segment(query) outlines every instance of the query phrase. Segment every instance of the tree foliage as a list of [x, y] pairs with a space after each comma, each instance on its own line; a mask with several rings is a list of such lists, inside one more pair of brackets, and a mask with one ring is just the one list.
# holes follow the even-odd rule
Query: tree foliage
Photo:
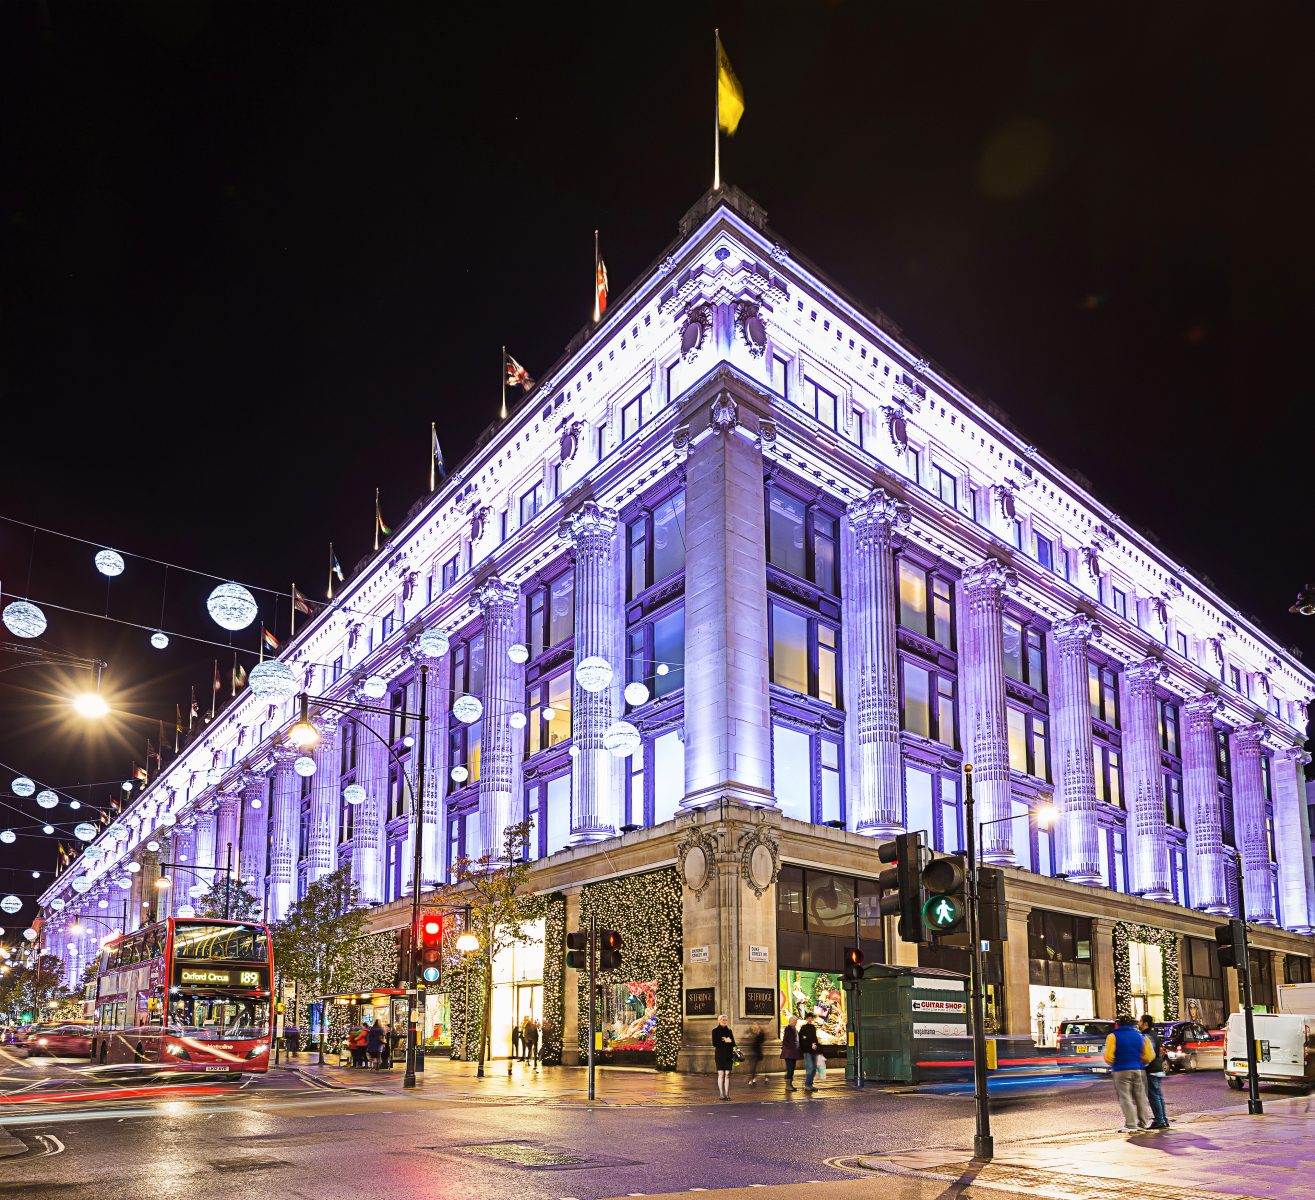
[[225, 919], [227, 893], [227, 920], [261, 920], [261, 901], [250, 892], [242, 881], [230, 877], [221, 872], [217, 872], [208, 890], [194, 901], [193, 906], [198, 917], [210, 919]]
[[46, 1020], [51, 1018], [53, 1009], [67, 995], [62, 983], [63, 964], [57, 957], [43, 953], [32, 966], [22, 965], [15, 959], [10, 960], [11, 969], [0, 977], [0, 1016], [6, 1023], [17, 1024], [26, 1020]]

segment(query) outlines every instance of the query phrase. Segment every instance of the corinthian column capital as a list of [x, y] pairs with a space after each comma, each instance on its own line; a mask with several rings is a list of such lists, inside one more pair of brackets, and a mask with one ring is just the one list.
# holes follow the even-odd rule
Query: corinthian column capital
[[1133, 689], [1151, 689], [1165, 677], [1166, 671], [1164, 664], [1158, 659], [1151, 657], [1128, 663], [1125, 672], [1129, 683]]
[[1016, 583], [1016, 573], [993, 558], [988, 558], [964, 571], [962, 578], [962, 584], [971, 598], [978, 595], [993, 594], [997, 601], [1009, 587]]
[[1078, 643], [1086, 644], [1099, 639], [1101, 635], [1101, 627], [1086, 614], [1080, 613], [1054, 624], [1052, 634], [1057, 644]]
[[501, 608], [509, 608], [515, 604], [518, 598], [519, 590], [513, 583], [495, 577], [488, 580], [477, 589], [477, 597], [481, 608], [487, 613], [491, 610]]
[[1290, 764], [1298, 770], [1311, 761], [1311, 754], [1301, 747], [1289, 746], [1281, 749], [1277, 752], [1277, 756], [1286, 763]]
[[1233, 732], [1233, 736], [1240, 745], [1248, 747], [1254, 746], [1258, 749], [1262, 743], [1266, 731], [1264, 725], [1260, 723], [1252, 723], [1238, 726]]
[[600, 506], [595, 501], [585, 501], [579, 508], [562, 520], [559, 526], [559, 538], [573, 546], [578, 552], [585, 553], [605, 554], [610, 550], [612, 538], [617, 522], [617, 511]]
[[1189, 721], [1193, 723], [1199, 723], [1207, 727], [1212, 726], [1215, 718], [1221, 709], [1223, 704], [1221, 697], [1215, 693], [1207, 692], [1188, 699], [1183, 705], [1183, 709]]
[[299, 755], [299, 751], [291, 745], [286, 743], [281, 743], [271, 747], [270, 751], [275, 770], [288, 769]]
[[852, 502], [847, 509], [847, 518], [855, 537], [861, 541], [887, 540], [897, 526], [909, 524], [910, 519], [909, 506], [881, 488], [875, 488], [866, 496]]

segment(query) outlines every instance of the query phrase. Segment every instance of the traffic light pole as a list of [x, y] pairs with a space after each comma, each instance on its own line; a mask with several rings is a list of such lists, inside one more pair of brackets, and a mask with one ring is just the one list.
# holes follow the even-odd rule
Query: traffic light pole
[[990, 1161], [993, 1157], [993, 1139], [991, 1135], [985, 1033], [984, 1029], [983, 970], [980, 935], [977, 852], [977, 828], [974, 809], [972, 764], [964, 763], [964, 791], [968, 902], [967, 910], [971, 968], [971, 1009], [975, 1118], [974, 1159]]
[[412, 907], [407, 972], [408, 985], [407, 990], [408, 1007], [406, 1057], [403, 1088], [417, 1087], [416, 1072], [423, 1069], [423, 1060], [420, 1056], [417, 1026], [417, 991], [419, 987], [417, 945], [420, 923], [423, 864], [423, 817], [427, 730], [427, 689], [428, 665], [421, 663], [420, 670], [418, 742], [416, 748], [416, 780], [413, 792], [413, 836]]
[[[862, 970], [860, 965], [858, 978], [853, 980], [851, 1012], [853, 1027], [855, 1062], [855, 1085], [859, 1090], [864, 1088], [863, 1062], [862, 1055], [861, 994]], [[861, 925], [858, 898], [856, 890], [854, 909], [854, 945], [861, 952]]]
[[597, 945], [596, 919], [591, 916], [589, 926], [589, 1008], [587, 1062], [588, 1066], [588, 1100], [595, 1100], [595, 1032]]
[[1263, 1114], [1263, 1104], [1259, 1095], [1258, 1065], [1257, 1061], [1251, 972], [1249, 949], [1249, 933], [1246, 921], [1246, 912], [1243, 863], [1238, 861], [1237, 878], [1238, 896], [1242, 927], [1242, 963], [1237, 965], [1244, 1016], [1247, 1051], [1248, 1077], [1248, 1114]]

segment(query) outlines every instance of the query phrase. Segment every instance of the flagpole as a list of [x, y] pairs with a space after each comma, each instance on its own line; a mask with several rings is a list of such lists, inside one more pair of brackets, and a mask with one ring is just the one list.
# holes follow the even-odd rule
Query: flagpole
[[719, 97], [720, 57], [719, 28], [714, 30], [714, 176], [713, 191], [719, 190], [721, 185], [720, 172], [720, 130]]
[[211, 690], [212, 694], [211, 721], [214, 720], [216, 713], [216, 703], [217, 693], [219, 689], [219, 677], [217, 663], [217, 658], [214, 661], [214, 671]]
[[330, 545], [330, 558], [328, 574], [328, 585], [326, 595], [326, 599], [333, 600], [333, 583], [334, 573], [333, 566], [335, 559], [333, 544], [331, 540]]
[[595, 324], [600, 321], [601, 315], [599, 307], [598, 290], [599, 282], [598, 278], [599, 272], [599, 230], [595, 228], [595, 259], [594, 282], [594, 297], [593, 320]]
[[261, 634], [259, 646], [259, 651], [258, 662], [263, 662], [263, 656], [265, 645], [265, 626], [262, 620], [261, 627]]
[[501, 393], [502, 397], [500, 415], [500, 419], [504, 420], [507, 418], [506, 395], [507, 359], [505, 344], [502, 347], [502, 357], [500, 374], [501, 376]]
[[233, 661], [233, 665], [230, 682], [230, 699], [235, 699], [237, 682], [236, 676], [237, 670], [237, 654], [234, 650]]
[[297, 594], [295, 581], [293, 581], [291, 587], [292, 602], [290, 638], [295, 638], [295, 627], [297, 607]]
[[431, 421], [431, 448], [430, 477], [429, 489], [431, 493], [436, 489], [436, 464], [434, 451], [436, 439], [436, 422]]
[[373, 549], [376, 553], [379, 549], [379, 530], [380, 498], [380, 490], [377, 486], [376, 491], [376, 507], [374, 529]]

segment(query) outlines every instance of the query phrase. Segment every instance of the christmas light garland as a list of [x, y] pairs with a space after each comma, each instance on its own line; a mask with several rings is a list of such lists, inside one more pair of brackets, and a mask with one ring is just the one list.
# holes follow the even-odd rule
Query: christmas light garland
[[565, 975], [564, 949], [566, 930], [566, 905], [564, 900], [548, 897], [545, 907], [545, 928], [542, 1021], [540, 1051], [541, 1065], [561, 1065], [563, 1049], [562, 1041]]
[[1117, 921], [1113, 926], [1112, 941], [1115, 1001], [1116, 1015], [1129, 1014], [1141, 1016], [1132, 1012], [1132, 986], [1130, 944], [1134, 942], [1160, 947], [1162, 953], [1164, 998], [1164, 1021], [1179, 1020], [1180, 966], [1177, 935], [1172, 931], [1160, 929], [1148, 925]]

